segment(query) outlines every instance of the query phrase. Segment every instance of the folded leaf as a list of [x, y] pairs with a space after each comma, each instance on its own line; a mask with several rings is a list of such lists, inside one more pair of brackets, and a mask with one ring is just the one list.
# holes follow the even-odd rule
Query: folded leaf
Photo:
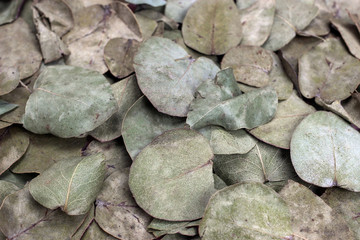
[[10, 103], [0, 99], [0, 115], [1, 115], [10, 111], [18, 107], [18, 105], [16, 104]]

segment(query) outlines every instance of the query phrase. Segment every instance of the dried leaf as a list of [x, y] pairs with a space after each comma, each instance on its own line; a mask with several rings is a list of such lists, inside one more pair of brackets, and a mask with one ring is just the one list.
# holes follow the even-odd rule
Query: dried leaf
[[103, 76], [97, 72], [77, 67], [59, 65], [47, 67], [40, 75], [35, 83], [33, 92], [30, 96], [26, 106], [24, 118], [24, 127], [29, 130], [35, 133], [40, 134], [50, 133], [63, 138], [78, 137], [96, 128], [108, 119], [117, 109], [117, 104], [113, 95], [109, 84]]
[[102, 186], [105, 173], [104, 155], [100, 154], [97, 154], [86, 157], [73, 158], [61, 161], [54, 164], [31, 181], [29, 185], [29, 189], [32, 196], [35, 200], [44, 206], [51, 209], [55, 209], [59, 207], [69, 215], [79, 215], [84, 214], [89, 211], [92, 203], [95, 199]]
[[330, 187], [337, 186], [354, 191], [360, 191], [359, 166], [357, 159], [359, 155], [359, 150], [360, 134], [339, 117], [332, 113], [323, 111], [318, 111], [308, 116], [298, 125], [293, 134], [290, 147], [292, 163], [299, 177], [305, 181], [323, 187]]
[[156, 7], [162, 6], [166, 4], [166, 1], [164, 0], [125, 0], [128, 2], [134, 4], [147, 4], [151, 6]]
[[0, 207], [1, 205], [1, 204], [5, 198], [5, 197], [14, 192], [18, 190], [20, 188], [13, 183], [7, 181], [1, 180], [0, 181]]
[[16, 104], [10, 103], [0, 99], [0, 115], [1, 115], [13, 110], [14, 109], [18, 107], [18, 105]]
[[214, 181], [212, 173], [212, 160], [213, 155], [210, 147], [207, 141], [203, 136], [192, 130], [180, 129], [165, 132], [155, 139], [139, 153], [132, 165], [130, 171], [129, 183], [130, 189], [138, 205], [144, 210], [152, 216], [160, 219], [172, 221], [179, 221], [194, 220], [202, 217], [203, 212], [210, 196], [214, 191]]
[[13, 21], [17, 18], [17, 15], [20, 10], [22, 6], [22, 0], [10, 0], [6, 1], [1, 1], [0, 4], [0, 25], [1, 25], [12, 22]]
[[30, 95], [30, 92], [26, 89], [22, 87], [19, 87], [14, 90], [8, 94], [1, 96], [1, 99], [18, 105], [18, 107], [12, 111], [0, 116], [0, 120], [11, 123], [17, 123], [21, 124], [22, 123], [22, 119], [25, 112], [25, 106], [28, 99]]
[[242, 184], [236, 184], [225, 188], [215, 193], [211, 198], [207, 207], [203, 218], [200, 223], [199, 232], [201, 239], [207, 240], [234, 239], [232, 240], [249, 239], [253, 240], [258, 239], [290, 239], [292, 233], [291, 228], [290, 214], [287, 206], [285, 202], [274, 190], [259, 183], [246, 183]]
[[134, 59], [134, 66], [139, 86], [142, 91], [158, 111], [174, 116], [186, 116], [188, 111], [189, 106], [194, 97], [195, 90], [204, 81], [215, 76], [219, 69], [212, 61], [206, 58], [202, 57], [195, 60], [190, 57], [185, 50], [171, 40], [157, 37], [152, 37], [143, 43], [140, 47]]
[[341, 22], [340, 20], [336, 19], [332, 19], [331, 22], [336, 28], [339, 31], [347, 46], [350, 51], [355, 57], [359, 59], [360, 57], [360, 37], [359, 32], [355, 25]]
[[107, 240], [115, 240], [117, 239], [106, 233], [101, 229], [95, 221], [93, 221], [81, 239], [84, 240], [92, 240], [96, 239]]
[[170, 18], [178, 22], [182, 23], [188, 10], [193, 3], [197, 1], [198, 0], [168, 0], [166, 4], [165, 11], [165, 15]]
[[225, 53], [230, 49], [240, 43], [242, 36], [241, 19], [237, 8], [235, 4], [232, 0], [198, 0], [190, 7], [184, 19], [182, 27], [182, 31], [185, 43], [187, 45], [195, 50], [207, 55], [221, 55]]

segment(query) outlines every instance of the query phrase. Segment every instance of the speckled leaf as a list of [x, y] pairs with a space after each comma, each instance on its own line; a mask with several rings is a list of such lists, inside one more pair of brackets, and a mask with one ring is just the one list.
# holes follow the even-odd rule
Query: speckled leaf
[[95, 206], [93, 203], [91, 208], [92, 209], [90, 209], [81, 225], [76, 231], [74, 235], [72, 236], [71, 240], [81, 240], [82, 238], [82, 237], [89, 227], [94, 220], [95, 216]]
[[165, 11], [165, 15], [170, 18], [178, 22], [182, 23], [188, 10], [193, 3], [197, 1], [198, 0], [168, 0], [166, 4]]
[[41, 63], [42, 58], [35, 35], [31, 31], [28, 25], [23, 19], [19, 18], [13, 23], [0, 26], [0, 56], [1, 54], [0, 63], [1, 68], [0, 71], [0, 95], [3, 95], [15, 89], [18, 84], [20, 79], [23, 79], [28, 77], [35, 73], [39, 68]]
[[40, 134], [50, 133], [63, 138], [76, 137], [85, 134], [99, 126], [109, 118], [117, 109], [117, 104], [113, 95], [109, 84], [103, 76], [97, 72], [77, 67], [59, 65], [48, 67], [40, 74], [34, 85], [34, 90], [29, 99], [26, 105], [24, 120], [24, 127], [29, 130], [35, 133]]
[[[234, 98], [224, 94], [225, 88], [221, 89], [216, 85], [220, 83], [220, 77], [212, 81], [208, 81], [201, 85], [197, 90], [197, 94], [195, 99], [191, 105], [186, 122], [190, 125], [191, 128], [200, 128], [209, 125], [218, 125], [223, 127], [228, 130], [237, 130], [243, 128], [250, 129], [269, 122], [275, 115], [278, 101], [276, 93], [272, 88], [265, 88], [256, 90], [237, 96], [234, 94]], [[223, 78], [227, 81], [231, 81], [231, 78]], [[232, 78], [232, 82], [236, 85], [234, 78]], [[225, 97], [221, 96], [222, 93]]]
[[360, 64], [359, 60], [351, 56], [339, 40], [333, 38], [329, 38], [316, 46], [313, 50], [306, 53], [299, 59], [299, 84], [302, 95], [307, 98], [312, 98], [316, 96], [320, 97], [325, 103], [330, 103], [336, 100], [343, 100], [350, 96], [360, 83]]
[[37, 30], [37, 37], [39, 41], [40, 46], [44, 61], [46, 63], [52, 62], [60, 58], [64, 55], [69, 55], [70, 53], [67, 47], [56, 33], [52, 31], [43, 23], [39, 13], [36, 8], [33, 8], [33, 20]]
[[123, 78], [129, 75], [134, 72], [133, 63], [133, 58], [139, 46], [139, 42], [135, 40], [131, 39], [117, 38], [109, 40], [104, 49], [104, 59], [106, 64], [110, 71], [115, 77], [119, 78]]
[[211, 131], [210, 144], [214, 154], [244, 154], [248, 152], [255, 146], [256, 140], [253, 138], [243, 130], [228, 131], [220, 127], [213, 126]]
[[331, 13], [333, 17], [335, 17], [346, 23], [352, 23], [352, 21], [348, 13], [349, 12], [354, 14], [358, 14], [360, 11], [360, 2], [356, 0], [324, 0], [324, 1]]
[[105, 158], [106, 172], [106, 177], [110, 175], [113, 172], [130, 166], [132, 162], [132, 161], [125, 148], [124, 145], [119, 143], [115, 141], [113, 141], [102, 143], [95, 140], [94, 139], [87, 147], [83, 152], [84, 157], [85, 156], [97, 153], [101, 153], [104, 154]]
[[259, 0], [247, 8], [240, 10], [242, 28], [243, 36], [241, 43], [243, 45], [260, 46], [266, 41], [270, 34], [274, 20], [275, 12], [275, 0]]
[[1, 180], [0, 181], [0, 207], [1, 205], [1, 204], [5, 198], [5, 197], [14, 192], [18, 190], [20, 188], [13, 183], [7, 181]]
[[18, 87], [10, 93], [2, 96], [0, 97], [1, 99], [18, 105], [18, 107], [12, 111], [0, 116], [0, 120], [7, 122], [13, 123], [17, 123], [21, 124], [23, 115], [25, 112], [25, 106], [28, 99], [30, 95], [29, 91], [23, 87]]
[[121, 133], [122, 123], [125, 115], [129, 108], [135, 103], [137, 99], [142, 96], [142, 94], [137, 84], [135, 74], [127, 78], [120, 81], [111, 85], [111, 87], [119, 108], [115, 114], [114, 114], [104, 123], [91, 132], [90, 135], [98, 140], [103, 142], [110, 141], [117, 138], [121, 136], [122, 132]]
[[92, 202], [94, 201], [103, 183], [105, 172], [104, 155], [100, 154], [91, 155], [91, 156], [66, 159], [54, 164], [31, 181], [29, 185], [29, 189], [31, 194], [35, 200], [47, 208], [54, 209], [60, 207], [65, 212], [70, 215], [80, 215], [86, 213], [91, 207]]
[[84, 240], [92, 240], [96, 239], [107, 240], [115, 240], [119, 238], [114, 238], [114, 237], [108, 234], [101, 229], [95, 221], [93, 221], [81, 239]]
[[0, 99], [0, 115], [1, 115], [8, 112], [13, 110], [14, 109], [18, 107], [18, 105], [16, 104], [10, 103]]
[[211, 55], [221, 55], [227, 52], [230, 48], [234, 47], [240, 43], [242, 36], [241, 19], [237, 8], [235, 4], [232, 0], [198, 0], [190, 7], [184, 19], [182, 27], [182, 31], [185, 43], [190, 47], [204, 54]]
[[254, 240], [259, 239], [266, 240], [290, 238], [292, 233], [291, 226], [291, 222], [289, 210], [285, 202], [274, 190], [259, 183], [245, 183], [243, 184], [236, 184], [220, 190], [212, 196], [207, 207], [199, 228], [199, 233], [202, 240], [220, 240], [227, 239], [240, 240], [245, 239]]
[[296, 92], [293, 92], [291, 96], [286, 100], [279, 103], [275, 117], [268, 123], [260, 126], [251, 130], [250, 129], [250, 133], [259, 139], [274, 146], [286, 149], [290, 149], [290, 142], [292, 134], [296, 127], [305, 117], [314, 112], [315, 112], [315, 108], [307, 104], [303, 101], [297, 96]]
[[48, 239], [69, 239], [81, 224], [86, 216], [87, 215], [77, 216], [70, 216], [58, 210], [54, 210], [50, 211], [34, 201], [29, 192], [28, 187], [25, 188], [7, 196], [4, 200], [0, 210], [0, 229], [8, 239], [19, 240]]
[[296, 36], [296, 31], [300, 31], [306, 28], [310, 23], [318, 14], [318, 9], [315, 5], [313, 0], [276, 0], [276, 12], [272, 29], [269, 37], [265, 43], [264, 43], [263, 47], [269, 50], [274, 51], [278, 50], [284, 46], [292, 40]]
[[271, 52], [270, 51], [270, 55], [272, 56], [272, 69], [269, 74], [269, 86], [272, 86], [275, 90], [277, 94], [279, 100], [285, 100], [289, 98], [291, 96], [293, 88], [293, 84], [290, 79], [287, 75], [284, 70], [281, 62], [279, 58], [275, 53]]
[[215, 76], [219, 69], [211, 60], [203, 57], [196, 59], [191, 58], [184, 49], [172, 41], [168, 39], [156, 37], [152, 37], [143, 43], [140, 47], [134, 59], [134, 66], [139, 86], [142, 91], [158, 111], [175, 116], [186, 116], [188, 111], [189, 106], [194, 97], [195, 90], [204, 81]]
[[6, 171], [11, 165], [17, 161], [23, 156], [27, 149], [29, 145], [29, 137], [25, 131], [18, 127], [12, 127], [0, 130], [0, 174]]
[[359, 110], [360, 105], [358, 101], [352, 97], [349, 99], [342, 102], [337, 100], [331, 103], [332, 104], [327, 104], [319, 98], [317, 96], [314, 101], [320, 106], [327, 110], [331, 111], [336, 114], [340, 116], [349, 122], [353, 124], [358, 127], [360, 127], [360, 114]]
[[95, 219], [103, 230], [117, 238], [128, 240], [136, 239], [141, 240], [148, 240], [153, 238], [151, 234], [146, 231], [147, 226], [152, 218], [136, 205], [135, 201], [132, 196], [128, 185], [129, 175], [129, 170], [127, 167], [126, 169], [118, 170], [114, 172], [105, 180], [104, 185], [96, 200], [96, 210]]
[[323, 187], [330, 187], [337, 186], [354, 191], [360, 191], [360, 166], [357, 160], [360, 153], [359, 142], [360, 144], [360, 134], [342, 119], [331, 112], [319, 111], [308, 116], [298, 125], [293, 134], [290, 147], [292, 162], [296, 171], [300, 178], [307, 182]]
[[[152, 216], [163, 220], [176, 221], [194, 220], [202, 217], [206, 205], [211, 195], [214, 191], [214, 181], [212, 173], [212, 162], [213, 154], [207, 140], [201, 135], [193, 130], [181, 129], [166, 132], [155, 139], [139, 153], [130, 170], [129, 185], [132, 193], [139, 206]], [[175, 190], [177, 194], [173, 194]]]
[[223, 68], [229, 67], [233, 68], [236, 81], [244, 83], [251, 86], [262, 87], [268, 85], [269, 81], [269, 72], [271, 71], [273, 62], [272, 61], [272, 57], [269, 52], [264, 49], [260, 47], [252, 46], [237, 46], [226, 53], [221, 63], [221, 67]]
[[78, 66], [94, 70], [104, 74], [108, 69], [103, 58], [105, 46], [110, 39], [117, 38], [133, 39], [139, 41], [141, 40], [141, 33], [135, 17], [131, 10], [126, 5], [119, 2], [115, 2], [107, 6], [93, 5], [82, 9], [74, 13], [74, 28], [62, 38], [68, 46], [71, 54], [66, 60], [66, 64], [71, 65]]
[[227, 185], [218, 175], [214, 174], [213, 175], [214, 179], [214, 183], [215, 189], [219, 190], [227, 186]]
[[164, 0], [125, 0], [128, 2], [134, 4], [147, 4], [151, 6], [156, 7], [162, 6], [166, 4], [166, 1]]
[[22, 6], [23, 1], [21, 0], [9, 0], [5, 1], [0, 1], [0, 25], [1, 25], [12, 22], [13, 21], [17, 18], [17, 15], [20, 10]]
[[315, 4], [318, 8], [319, 10], [317, 15], [304, 30], [300, 31], [298, 31], [298, 34], [305, 36], [324, 36], [330, 33], [330, 22], [331, 14], [328, 8], [323, 0], [315, 0]]
[[12, 166], [11, 170], [15, 173], [41, 173], [55, 163], [63, 159], [74, 157], [81, 157], [81, 149], [85, 146], [87, 142], [85, 138], [79, 139], [76, 138], [66, 139], [59, 138], [51, 135], [43, 135], [29, 134], [30, 140], [30, 144], [26, 152], [22, 158]]
[[257, 142], [254, 148], [249, 153], [241, 155], [237, 154], [231, 155], [216, 155], [214, 161], [214, 172], [229, 185], [241, 182], [254, 182], [269, 183], [276, 182], [281, 183], [282, 186], [286, 184], [286, 181], [296, 175], [290, 161], [290, 157], [288, 152], [261, 142]]
[[332, 19], [331, 22], [336, 28], [340, 33], [347, 46], [349, 50], [355, 57], [359, 59], [360, 57], [360, 37], [359, 32], [355, 25], [347, 23], [344, 23], [337, 19]]
[[157, 136], [163, 133], [168, 130], [184, 127], [185, 123], [185, 118], [180, 118], [174, 117], [158, 112], [144, 96], [136, 101], [133, 106], [129, 109], [124, 118], [122, 126], [122, 135], [127, 151], [133, 160], [141, 150], [147, 145]]
[[344, 239], [351, 239], [355, 240], [352, 233], [343, 218], [339, 216], [336, 216], [335, 212], [319, 197], [306, 187], [296, 182], [290, 180], [288, 184], [283, 188], [279, 194], [287, 203], [291, 214], [293, 234], [296, 240], [304, 239], [319, 240], [327, 239], [331, 240]]
[[339, 218], [344, 218], [350, 228], [354, 233], [356, 239], [360, 239], [360, 217], [359, 219], [360, 211], [360, 193], [357, 193], [338, 188], [329, 188], [325, 192], [321, 197], [333, 210], [335, 214], [339, 216]]

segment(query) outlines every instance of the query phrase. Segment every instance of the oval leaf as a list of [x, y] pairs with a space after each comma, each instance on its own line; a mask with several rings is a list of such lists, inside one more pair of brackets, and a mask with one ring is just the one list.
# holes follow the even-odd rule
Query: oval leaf
[[133, 164], [130, 171], [129, 184], [132, 193], [139, 206], [152, 216], [160, 219], [172, 221], [179, 221], [192, 220], [201, 218], [207, 202], [214, 190], [214, 181], [212, 173], [212, 160], [213, 155], [210, 147], [207, 141], [203, 136], [192, 130], [180, 129], [168, 131], [158, 137], [140, 152]]
[[290, 146], [292, 162], [297, 173], [304, 181], [323, 187], [330, 187], [337, 186], [354, 191], [360, 191], [360, 165], [357, 159], [360, 154], [360, 134], [339, 117], [332, 113], [323, 111], [319, 111], [308, 116], [298, 125], [293, 134]]
[[104, 155], [100, 154], [98, 154], [85, 157], [80, 157], [61, 161], [53, 165], [31, 181], [29, 185], [29, 189], [31, 194], [35, 200], [47, 208], [54, 209], [60, 207], [65, 212], [70, 215], [80, 215], [86, 213], [90, 208], [98, 193], [102, 186], [105, 173]]
[[220, 240], [227, 239], [238, 240], [247, 239], [251, 240], [262, 239], [291, 239], [291, 227], [290, 214], [287, 206], [285, 202], [274, 190], [259, 183], [246, 183], [242, 184], [236, 184], [225, 188], [215, 193], [211, 198], [205, 211], [204, 216], [200, 223], [199, 232], [202, 240]]
[[229, 49], [238, 45], [241, 40], [242, 36], [241, 19], [237, 8], [233, 0], [198, 0], [190, 7], [183, 21], [182, 30], [184, 41], [188, 46], [206, 55], [220, 55], [226, 53]]
[[192, 59], [182, 47], [168, 39], [156, 37], [152, 37], [143, 43], [140, 47], [134, 59], [134, 66], [139, 86], [142, 91], [158, 111], [174, 116], [186, 116], [188, 111], [189, 106], [194, 97], [195, 90], [201, 83], [207, 79], [212, 79], [219, 69], [211, 60], [203, 57], [196, 59]]
[[30, 96], [26, 106], [24, 118], [24, 127], [33, 132], [39, 134], [51, 133], [57, 136], [65, 138], [73, 137], [77, 137], [92, 130], [107, 120], [117, 109], [117, 104], [112, 93], [110, 86], [105, 77], [96, 72], [77, 67], [59, 65], [48, 67], [44, 70], [37, 79], [34, 86], [34, 91]]

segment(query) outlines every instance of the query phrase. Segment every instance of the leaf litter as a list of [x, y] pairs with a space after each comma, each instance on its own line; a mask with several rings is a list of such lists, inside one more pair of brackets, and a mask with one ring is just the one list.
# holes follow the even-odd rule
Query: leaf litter
[[0, 2], [0, 239], [108, 239], [139, 240], [164, 239], [359, 239], [360, 145], [359, 57], [360, 53], [359, 1], [353, 0], [199, 0], [183, 1], [146, 0], [108, 1], [88, 0], [75, 1], [63, 0], [16, 0]]

